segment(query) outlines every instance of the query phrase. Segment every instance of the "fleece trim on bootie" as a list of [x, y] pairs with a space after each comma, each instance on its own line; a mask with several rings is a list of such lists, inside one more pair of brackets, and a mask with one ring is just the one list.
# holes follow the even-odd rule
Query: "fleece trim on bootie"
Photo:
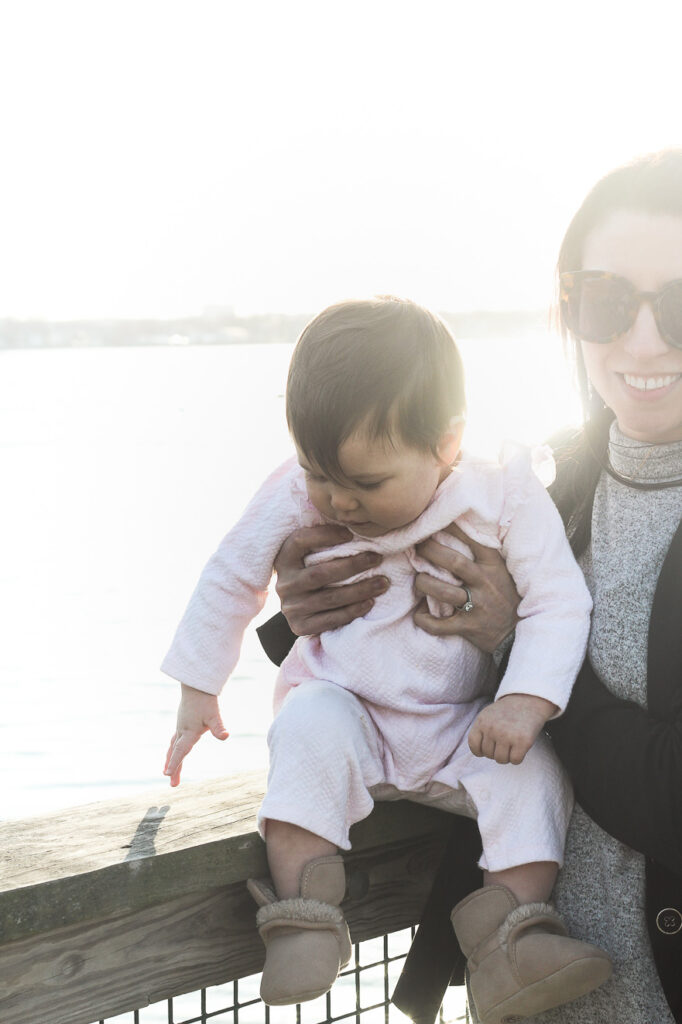
[[328, 855], [308, 862], [302, 870], [298, 896], [279, 900], [270, 879], [247, 880], [248, 889], [258, 906], [256, 921], [259, 933], [267, 950], [261, 980], [261, 997], [267, 1005], [290, 1005], [316, 998], [328, 991], [338, 976], [339, 970], [349, 962], [352, 948], [348, 927], [339, 906], [345, 891], [345, 875], [342, 858], [337, 855]]
[[524, 923], [532, 920], [531, 926], [565, 935], [568, 934], [565, 924], [552, 904], [541, 902], [519, 905], [510, 912], [500, 926], [498, 932], [498, 940], [501, 946], [506, 948], [511, 933]]
[[611, 975], [611, 961], [604, 952], [586, 942], [570, 938], [557, 912], [550, 904], [539, 902], [519, 906], [515, 896], [505, 887], [498, 885], [477, 890], [456, 906], [451, 916], [456, 935], [467, 958], [469, 989], [480, 1024], [504, 1024], [532, 1017], [584, 995], [606, 981]]
[[343, 924], [344, 918], [342, 912], [336, 907], [320, 901], [298, 897], [274, 902], [260, 908], [257, 913], [256, 922], [259, 928], [273, 921], [285, 922], [289, 921], [297, 923], [306, 922], [335, 925]]

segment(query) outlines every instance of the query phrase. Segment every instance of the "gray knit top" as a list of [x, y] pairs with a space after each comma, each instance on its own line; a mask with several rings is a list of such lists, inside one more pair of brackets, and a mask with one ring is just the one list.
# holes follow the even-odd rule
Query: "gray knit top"
[[[614, 963], [614, 977], [598, 990], [533, 1020], [543, 1024], [675, 1024], [661, 988], [650, 948], [644, 914], [644, 856], [611, 837], [576, 806], [570, 824], [564, 863], [555, 888], [554, 900], [573, 937], [588, 939], [608, 952]], [[650, 611], [660, 569], [682, 515], [682, 486], [648, 492], [629, 487], [603, 473], [596, 490], [592, 524], [592, 542], [580, 561], [595, 604], [588, 650], [595, 670], [615, 695], [646, 705], [647, 648]], [[651, 446], [625, 437], [614, 422], [611, 428], [609, 451], [612, 466], [622, 475], [642, 481], [655, 481], [682, 477], [682, 442]]]

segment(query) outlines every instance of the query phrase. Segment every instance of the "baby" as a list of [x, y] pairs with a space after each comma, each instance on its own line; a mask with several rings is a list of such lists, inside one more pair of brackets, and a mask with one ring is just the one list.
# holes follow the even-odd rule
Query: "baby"
[[[341, 522], [354, 534], [352, 541], [311, 557], [320, 560], [369, 548], [383, 555], [381, 571], [392, 583], [368, 613], [341, 629], [299, 639], [281, 667], [275, 690], [275, 717], [268, 736], [270, 764], [267, 792], [257, 820], [266, 844], [272, 883], [251, 881], [248, 886], [259, 907], [257, 921], [267, 952], [260, 993], [267, 1003], [279, 1005], [315, 998], [328, 990], [351, 954], [348, 930], [340, 908], [345, 886], [341, 850], [349, 850], [349, 827], [369, 814], [376, 799], [409, 799], [477, 818], [482, 839], [485, 886], [453, 908], [452, 923], [468, 962], [471, 990], [481, 1024], [522, 1018], [570, 1000], [602, 983], [610, 975], [610, 961], [598, 948], [570, 938], [548, 900], [560, 864], [572, 802], [571, 789], [542, 730], [547, 720], [564, 710], [585, 652], [592, 603], [554, 507], [523, 454], [502, 465], [473, 459], [461, 451], [465, 404], [462, 363], [451, 333], [437, 317], [412, 302], [386, 297], [338, 303], [319, 314], [303, 331], [292, 358], [287, 387], [287, 420], [298, 455], [272, 473], [206, 566], [162, 667], [183, 685], [176, 729], [164, 771], [177, 786], [183, 758], [206, 729], [225, 739], [216, 697], [237, 662], [244, 627], [261, 610], [280, 544], [296, 527]], [[477, 542], [500, 550], [521, 596], [518, 629], [506, 672], [493, 700], [495, 668], [491, 657], [459, 637], [432, 637], [413, 624], [415, 573], [434, 569], [419, 559], [414, 547], [432, 534], [467, 553], [467, 547], [442, 530], [454, 521]]]

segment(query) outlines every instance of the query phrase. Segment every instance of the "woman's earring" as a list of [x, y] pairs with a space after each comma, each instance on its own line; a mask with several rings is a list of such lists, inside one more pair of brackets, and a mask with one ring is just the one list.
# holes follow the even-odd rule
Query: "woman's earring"
[[606, 407], [604, 401], [598, 393], [593, 387], [590, 381], [588, 379], [588, 414], [590, 419], [598, 418], [603, 412]]

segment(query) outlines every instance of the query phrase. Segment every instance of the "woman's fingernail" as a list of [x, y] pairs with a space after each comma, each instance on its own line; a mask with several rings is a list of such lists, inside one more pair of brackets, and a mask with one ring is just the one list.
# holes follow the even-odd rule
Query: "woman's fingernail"
[[373, 585], [373, 589], [375, 593], [382, 593], [388, 588], [389, 582], [387, 578], [383, 576], [378, 576], [374, 578]]

